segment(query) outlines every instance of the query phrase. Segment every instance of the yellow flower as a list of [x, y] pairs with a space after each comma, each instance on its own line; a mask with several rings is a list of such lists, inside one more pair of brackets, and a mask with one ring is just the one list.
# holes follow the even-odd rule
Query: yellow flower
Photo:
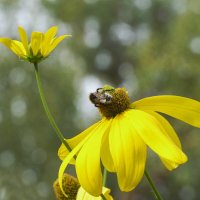
[[[151, 148], [158, 155], [165, 166], [170, 170], [174, 169], [179, 165], [187, 162], [187, 156], [183, 153], [179, 139], [174, 129], [166, 119], [157, 112], [163, 113], [183, 121], [193, 126], [200, 128], [200, 102], [184, 97], [167, 95], [148, 97], [135, 102], [131, 103], [127, 91], [123, 88], [119, 88], [115, 89], [109, 86], [103, 88], [99, 88], [96, 92], [90, 94], [90, 99], [95, 105], [103, 116], [101, 120], [73, 138], [67, 141], [73, 150], [69, 153], [62, 144], [58, 152], [59, 157], [63, 160], [59, 170], [59, 184], [62, 185], [62, 177], [66, 167], [70, 162], [75, 164], [77, 176], [82, 187], [89, 193], [94, 196], [99, 196], [102, 192], [102, 183], [101, 162], [108, 171], [117, 173], [118, 185], [122, 191], [129, 191], [135, 188], [138, 184], [143, 176], [145, 167], [147, 151], [147, 146]], [[76, 162], [74, 159], [74, 155], [76, 155]]]
[[71, 36], [72, 35], [64, 35], [57, 37], [55, 37], [55, 36], [57, 32], [57, 27], [55, 26], [51, 27], [46, 33], [38, 32], [32, 32], [30, 43], [28, 41], [28, 37], [23, 27], [19, 26], [18, 28], [21, 41], [13, 40], [12, 40], [8, 38], [0, 38], [0, 42], [7, 47], [14, 53], [22, 59], [27, 60], [32, 63], [37, 63], [46, 58], [55, 48], [64, 38]]
[[[102, 197], [101, 196], [97, 197], [95, 197], [89, 194], [81, 187], [80, 187], [77, 194], [76, 199], [77, 200], [102, 200]], [[110, 193], [110, 189], [103, 187], [102, 192], [104, 196], [106, 199], [107, 200], [113, 200], [112, 196], [108, 193]]]

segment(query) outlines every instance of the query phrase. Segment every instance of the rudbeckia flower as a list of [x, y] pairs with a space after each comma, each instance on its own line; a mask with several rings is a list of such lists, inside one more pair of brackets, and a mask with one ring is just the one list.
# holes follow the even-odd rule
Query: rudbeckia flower
[[62, 188], [62, 177], [66, 168], [69, 163], [75, 164], [76, 171], [79, 182], [84, 189], [90, 194], [94, 196], [99, 196], [102, 192], [102, 181], [101, 162], [108, 171], [116, 173], [120, 190], [128, 192], [135, 188], [142, 178], [144, 173], [147, 154], [147, 147], [150, 147], [160, 158], [167, 169], [171, 170], [176, 168], [187, 161], [187, 157], [182, 150], [180, 141], [175, 131], [168, 121], [161, 115], [163, 113], [196, 127], [200, 127], [200, 102], [195, 100], [183, 97], [169, 95], [148, 97], [132, 103], [129, 98], [128, 93], [125, 88], [114, 88], [109, 86], [105, 86], [90, 94], [90, 99], [94, 105], [98, 108], [102, 116], [101, 120], [73, 138], [66, 140], [73, 150], [69, 153], [63, 144], [58, 151], [59, 157], [63, 160], [59, 170], [58, 180]]
[[64, 35], [57, 37], [55, 37], [55, 36], [57, 32], [57, 27], [55, 26], [51, 27], [46, 33], [38, 32], [32, 32], [30, 42], [28, 42], [28, 37], [25, 30], [24, 31], [23, 27], [19, 26], [18, 29], [21, 41], [13, 40], [12, 40], [8, 38], [0, 38], [0, 42], [11, 50], [11, 51], [22, 59], [27, 60], [32, 63], [37, 63], [46, 58], [55, 48], [64, 38], [71, 36], [72, 35]]

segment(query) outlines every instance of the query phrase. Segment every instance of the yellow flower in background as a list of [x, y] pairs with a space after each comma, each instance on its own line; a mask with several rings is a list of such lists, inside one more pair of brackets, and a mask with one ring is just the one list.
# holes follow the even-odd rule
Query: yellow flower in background
[[57, 32], [57, 27], [55, 26], [51, 27], [46, 33], [38, 32], [32, 32], [30, 42], [28, 42], [28, 37], [25, 30], [24, 31], [23, 27], [19, 26], [18, 28], [21, 41], [13, 40], [12, 40], [8, 38], [0, 38], [0, 42], [11, 50], [11, 51], [22, 59], [27, 60], [32, 63], [37, 63], [46, 58], [55, 48], [61, 41], [67, 37], [69, 37], [72, 35], [64, 35], [57, 37], [55, 37], [55, 36]]
[[[102, 200], [102, 197], [101, 196], [97, 197], [95, 197], [89, 194], [81, 187], [80, 187], [77, 194], [76, 199], [77, 200]], [[113, 200], [112, 196], [110, 194], [110, 189], [109, 189], [105, 187], [103, 187], [102, 192], [102, 193], [106, 199], [107, 200]]]
[[[102, 115], [102, 119], [75, 137], [67, 141], [73, 150], [69, 153], [63, 144], [61, 146], [58, 152], [59, 157], [63, 160], [59, 170], [59, 176], [58, 174], [59, 183], [62, 189], [62, 177], [66, 168], [69, 163], [75, 164], [77, 176], [80, 184], [88, 193], [94, 196], [99, 196], [102, 192], [102, 181], [101, 162], [108, 171], [117, 173], [118, 185], [122, 191], [130, 191], [136, 187], [143, 176], [145, 167], [147, 152], [147, 146], [151, 148], [158, 155], [165, 166], [170, 170], [174, 169], [187, 161], [187, 156], [183, 153], [179, 139], [175, 131], [168, 121], [163, 116], [157, 113], [163, 113], [183, 121], [193, 126], [200, 128], [200, 102], [184, 97], [168, 95], [148, 97], [135, 102], [131, 103], [126, 89], [122, 88], [114, 88], [109, 86], [105, 86], [90, 94], [90, 99], [99, 110]], [[76, 161], [73, 159], [76, 154]]]

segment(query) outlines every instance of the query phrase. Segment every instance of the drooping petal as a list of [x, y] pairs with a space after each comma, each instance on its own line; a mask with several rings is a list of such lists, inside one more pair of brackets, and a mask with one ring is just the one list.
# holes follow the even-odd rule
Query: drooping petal
[[40, 49], [42, 42], [44, 38], [44, 34], [40, 32], [33, 32], [31, 36], [31, 48], [34, 56], [36, 56], [38, 53]]
[[28, 44], [28, 37], [25, 30], [24, 31], [23, 27], [19, 26], [18, 29], [21, 41], [25, 49], [27, 54], [29, 53]]
[[161, 124], [162, 128], [166, 131], [162, 132], [167, 135], [165, 136], [169, 136], [170, 139], [180, 148], [181, 148], [181, 143], [174, 129], [170, 124], [164, 117], [157, 113], [152, 111], [148, 111], [148, 113], [158, 120], [158, 122]]
[[76, 154], [79, 152], [82, 147], [87, 141], [98, 127], [98, 125], [94, 130], [89, 133], [91, 134], [89, 134], [81, 141], [75, 146], [72, 150], [64, 159], [59, 169], [58, 175], [58, 179], [61, 191], [66, 195], [63, 189], [62, 181], [63, 179], [63, 175], [68, 165]]
[[[156, 118], [161, 125], [163, 129], [163, 133], [171, 139], [177, 146], [178, 147], [181, 149], [181, 143], [175, 131], [168, 121], [163, 117], [159, 114], [155, 112], [151, 111], [148, 111], [148, 113], [152, 115], [152, 116]], [[164, 158], [161, 157], [160, 156], [161, 160], [168, 170], [172, 170], [178, 167], [178, 164]]]
[[112, 119], [110, 120], [105, 120], [94, 130], [92, 134], [93, 134], [84, 145], [80, 151], [77, 157], [76, 162], [76, 171], [78, 179], [82, 187], [89, 193], [94, 196], [98, 197], [102, 192], [102, 177], [100, 161], [100, 154], [101, 142], [103, 134], [105, 134], [108, 130], [110, 126]]
[[109, 132], [108, 132], [104, 134], [102, 138], [101, 153], [101, 159], [103, 164], [107, 170], [111, 172], [115, 172], [114, 164], [113, 161], [110, 150], [111, 148], [110, 149], [109, 138]]
[[0, 42], [7, 47], [14, 53], [18, 56], [21, 57], [25, 57], [26, 53], [26, 52], [22, 43], [18, 41], [9, 39], [10, 38], [0, 38]]
[[50, 45], [55, 36], [57, 32], [57, 28], [58, 30], [57, 26], [54, 26], [50, 28], [44, 35], [44, 40], [41, 47], [41, 53], [45, 58], [44, 54], [45, 56], [47, 51], [48, 53], [50, 46]]
[[71, 37], [71, 35], [63, 35], [61, 36], [60, 36], [54, 39], [51, 44], [48, 50], [44, 55], [44, 56], [48, 56], [56, 47], [59, 43], [67, 37]]
[[164, 113], [178, 119], [183, 121], [193, 126], [198, 127], [200, 128], [200, 102], [192, 99], [179, 96], [165, 95], [161, 96], [155, 96], [142, 99], [131, 104], [131, 108], [133, 108], [143, 110], [149, 110]]
[[143, 111], [134, 109], [128, 112], [129, 115], [132, 120], [132, 125], [135, 129], [144, 142], [154, 151], [160, 156], [173, 162], [179, 164], [181, 164], [187, 161], [187, 157], [186, 156], [181, 150], [172, 140], [169, 136], [166, 135], [157, 120], [151, 115]]
[[136, 187], [140, 181], [143, 175], [146, 161], [146, 145], [138, 135], [132, 125], [126, 111], [124, 113], [117, 115], [113, 120], [109, 134], [110, 151], [111, 153], [115, 168], [117, 175], [119, 186], [122, 191], [130, 191]]
[[[101, 196], [97, 197], [93, 196], [88, 193], [81, 187], [80, 187], [77, 194], [76, 199], [77, 200], [102, 200], [102, 197]], [[113, 200], [112, 196], [108, 193], [110, 193], [110, 189], [103, 187], [103, 188], [102, 192], [104, 196], [106, 199], [107, 200]]]
[[[88, 134], [90, 134], [90, 132], [96, 128], [101, 122], [101, 121], [94, 124], [87, 129], [85, 130], [81, 133], [74, 137], [70, 139], [66, 140], [69, 145], [71, 148], [72, 149], [86, 137], [87, 137]], [[58, 151], [58, 155], [61, 160], [63, 160], [69, 153], [68, 149], [66, 148], [64, 144], [61, 144], [61, 145]], [[72, 163], [71, 164], [73, 163], [74, 165], [75, 161], [76, 160], [72, 159]]]

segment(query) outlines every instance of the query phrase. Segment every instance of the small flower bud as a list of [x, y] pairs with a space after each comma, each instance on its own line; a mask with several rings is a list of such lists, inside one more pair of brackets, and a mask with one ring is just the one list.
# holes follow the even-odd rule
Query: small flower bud
[[80, 188], [80, 185], [77, 179], [74, 177], [68, 174], [64, 174], [63, 177], [63, 188], [65, 192], [67, 195], [67, 197], [63, 194], [60, 188], [59, 184], [58, 179], [54, 182], [53, 186], [54, 190], [57, 200], [76, 200], [77, 193], [79, 188]]

